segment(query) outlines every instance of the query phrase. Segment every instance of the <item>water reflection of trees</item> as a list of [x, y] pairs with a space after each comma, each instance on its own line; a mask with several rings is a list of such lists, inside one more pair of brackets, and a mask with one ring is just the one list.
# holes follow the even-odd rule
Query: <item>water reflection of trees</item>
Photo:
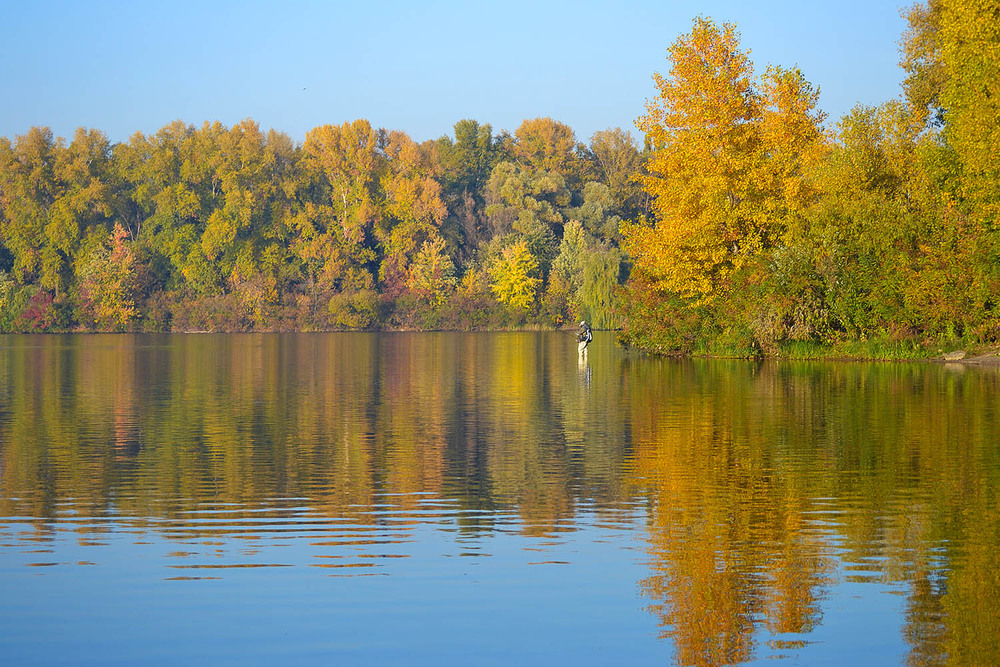
[[[608, 408], [621, 402], [616, 396], [586, 395], [578, 379], [572, 338], [537, 335], [344, 335], [184, 337], [11, 337], [0, 359], [3, 459], [3, 512], [50, 519], [60, 498], [129, 516], [159, 516], [175, 507], [162, 499], [179, 499], [186, 503], [244, 503], [298, 497], [336, 517], [360, 514], [374, 521], [368, 507], [389, 503], [394, 513], [413, 509], [423, 494], [449, 498], [472, 510], [506, 508], [518, 514], [524, 531], [542, 533], [557, 530], [572, 518], [578, 499], [615, 501], [621, 494], [622, 420], [606, 418]], [[463, 517], [466, 529], [489, 528], [491, 512]], [[612, 382], [601, 389], [613, 395], [621, 390]], [[604, 352], [612, 364], [613, 349]]]
[[293, 335], [9, 338], [0, 356], [0, 516], [31, 517], [42, 536], [65, 507], [95, 516], [113, 513], [154, 531], [165, 519], [188, 535], [218, 536], [219, 525], [210, 530], [184, 518], [191, 507], [226, 505], [231, 526], [253, 518], [254, 508], [292, 498], [336, 526], [415, 522], [426, 519], [427, 497], [447, 501], [458, 529], [469, 536], [498, 529], [501, 520], [532, 536], [572, 529], [581, 502], [602, 512], [642, 499], [648, 507], [649, 574], [640, 585], [682, 664], [726, 664], [751, 658], [764, 638], [777, 651], [802, 645], [821, 621], [824, 595], [841, 578], [898, 587], [906, 595], [904, 633], [913, 665], [996, 663], [1000, 633], [1000, 461], [997, 374], [912, 365], [772, 364], [625, 359], [610, 346], [592, 345], [587, 367], [579, 368], [570, 336], [546, 335]]
[[825, 588], [838, 577], [902, 587], [907, 599], [904, 638], [910, 645], [910, 664], [994, 664], [1000, 656], [997, 628], [1000, 610], [998, 478], [997, 375], [990, 373], [953, 374], [938, 368], [899, 365], [805, 364], [758, 365], [717, 363], [641, 363], [629, 367], [635, 456], [631, 476], [638, 492], [649, 494], [651, 574], [641, 585], [677, 649], [680, 664], [732, 664], [752, 657], [756, 635], [769, 634], [776, 650], [801, 646], [820, 619]]

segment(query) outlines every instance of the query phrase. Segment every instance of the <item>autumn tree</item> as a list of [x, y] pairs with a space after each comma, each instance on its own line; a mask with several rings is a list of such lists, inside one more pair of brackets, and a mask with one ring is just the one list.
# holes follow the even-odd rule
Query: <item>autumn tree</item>
[[0, 205], [2, 209], [1, 227], [4, 245], [12, 256], [12, 276], [21, 283], [34, 282], [42, 270], [48, 214], [48, 209], [58, 196], [53, 172], [55, 144], [51, 129], [34, 127], [25, 135], [17, 137], [13, 144], [4, 137], [0, 142]]
[[900, 44], [901, 59], [899, 64], [907, 74], [903, 82], [903, 91], [920, 123], [940, 126], [943, 122], [944, 110], [941, 105], [941, 96], [947, 76], [941, 54], [939, 30], [941, 10], [941, 0], [931, 0], [925, 3], [916, 3], [903, 13], [908, 23]]
[[874, 221], [884, 217], [884, 211], [899, 211], [898, 222], [880, 236], [906, 237], [905, 256], [896, 260], [897, 246], [887, 245], [877, 261], [882, 265], [870, 281], [881, 292], [894, 283], [902, 296], [895, 302], [882, 298], [875, 300], [879, 307], [894, 309], [892, 319], [923, 335], [951, 337], [964, 336], [976, 340], [995, 339], [997, 328], [993, 305], [1000, 280], [996, 267], [1000, 251], [1000, 239], [995, 231], [1000, 215], [1000, 202], [996, 195], [1000, 174], [992, 157], [998, 145], [1000, 114], [996, 77], [992, 75], [1000, 61], [995, 57], [1000, 35], [996, 28], [997, 9], [990, 3], [949, 0], [932, 0], [913, 5], [904, 14], [909, 24], [901, 42], [901, 65], [907, 74], [903, 84], [906, 108], [892, 101], [879, 108], [883, 118], [896, 118], [886, 126], [884, 146], [890, 147], [877, 171], [895, 174], [890, 181], [872, 181], [863, 200], [891, 190], [896, 202], [874, 204], [859, 219]]
[[194, 140], [195, 128], [177, 120], [152, 135], [134, 134], [127, 143], [117, 145], [114, 150], [114, 173], [126, 188], [120, 206], [120, 220], [134, 238], [166, 267], [162, 278], [165, 287], [172, 289], [190, 288], [197, 293], [212, 292], [218, 288], [219, 276], [209, 265], [199, 243], [203, 225], [211, 210], [212, 184], [205, 185], [195, 165], [206, 160], [197, 153]]
[[942, 64], [947, 73], [940, 100], [945, 112], [946, 138], [958, 155], [965, 172], [964, 194], [975, 204], [977, 217], [994, 229], [1000, 222], [1000, 170], [996, 158], [1000, 150], [1000, 78], [996, 75], [1000, 67], [1000, 8], [993, 0], [941, 0], [939, 44]]
[[99, 330], [124, 331], [139, 314], [135, 305], [136, 274], [137, 270], [135, 256], [127, 241], [128, 233], [121, 224], [116, 223], [111, 237], [98, 244], [84, 259], [79, 270], [80, 297], [85, 315]]
[[396, 292], [406, 286], [409, 267], [419, 250], [429, 242], [434, 246], [440, 237], [440, 226], [448, 210], [441, 198], [441, 186], [434, 176], [430, 155], [404, 133], [393, 131], [388, 134], [385, 147], [386, 167], [380, 182], [385, 211], [374, 231], [381, 245], [383, 257], [380, 270], [380, 278], [390, 292]]
[[437, 236], [423, 242], [421, 247], [408, 267], [407, 286], [411, 292], [435, 306], [440, 306], [457, 284], [455, 268], [451, 258], [446, 252], [444, 238]]
[[523, 121], [514, 134], [517, 140], [514, 144], [513, 152], [516, 159], [523, 164], [531, 166], [539, 170], [558, 172], [566, 174], [572, 171], [576, 158], [575, 151], [577, 142], [573, 130], [569, 126], [549, 118], [536, 118]]
[[228, 287], [236, 296], [243, 315], [255, 323], [266, 323], [269, 311], [278, 303], [281, 284], [286, 278], [281, 274], [286, 261], [287, 228], [285, 198], [277, 164], [278, 156], [254, 120], [246, 119], [231, 128], [219, 137], [219, 159], [213, 175], [220, 185], [221, 203], [208, 219], [201, 240], [201, 247], [206, 256], [218, 265]]
[[997, 26], [1000, 12], [994, 3], [986, 0], [931, 0], [916, 3], [905, 12], [908, 24], [901, 43], [901, 66], [908, 73], [903, 85], [906, 97], [918, 118], [940, 132], [947, 145], [955, 151], [964, 172], [961, 196], [968, 199], [978, 219], [996, 222], [1000, 205], [995, 195], [1000, 176], [993, 157], [1000, 146], [1000, 104], [997, 100], [1000, 90], [995, 73], [1000, 63], [1000, 30]]
[[708, 301], [727, 287], [731, 275], [762, 251], [773, 246], [781, 234], [786, 181], [804, 147], [817, 138], [821, 116], [813, 111], [817, 95], [797, 72], [770, 69], [762, 87], [754, 82], [749, 56], [741, 50], [735, 27], [698, 17], [691, 33], [678, 39], [669, 49], [669, 76], [655, 75], [659, 96], [647, 104], [647, 114], [636, 122], [654, 148], [643, 185], [653, 200], [654, 225], [629, 225], [625, 241], [639, 271], [661, 289]]
[[720, 27], [708, 19], [697, 18], [691, 33], [678, 39], [669, 49], [670, 75], [653, 75], [660, 95], [647, 104], [647, 114], [636, 122], [655, 150], [648, 164], [650, 175], [643, 180], [654, 201], [655, 227], [633, 226], [626, 235], [627, 246], [639, 269], [656, 278], [664, 289], [696, 296], [708, 296], [722, 287], [731, 272], [762, 247], [761, 231], [755, 226], [754, 205], [758, 201], [753, 174], [761, 145], [755, 127], [762, 115], [752, 86], [752, 62], [740, 49], [735, 28], [727, 24]]
[[111, 213], [109, 168], [110, 148], [107, 138], [99, 131], [79, 129], [68, 147], [62, 139], [54, 139], [49, 128], [33, 128], [12, 146], [5, 140], [0, 147], [0, 199], [2, 230], [5, 244], [13, 256], [14, 276], [22, 282], [36, 282], [39, 286], [53, 291], [57, 299], [64, 293], [72, 278], [72, 271], [79, 243], [90, 227], [106, 224]]
[[537, 276], [538, 266], [537, 261], [529, 249], [526, 241], [522, 240], [504, 248], [490, 267], [491, 288], [498, 301], [516, 311], [526, 311], [534, 305], [537, 291], [541, 281]]
[[[295, 232], [292, 242], [292, 250], [305, 266], [313, 290], [330, 290], [349, 293], [344, 299], [351, 303], [349, 294], [360, 291], [368, 292], [375, 287], [377, 271], [374, 230], [381, 214], [378, 198], [378, 183], [384, 168], [384, 158], [380, 152], [378, 134], [365, 119], [339, 125], [326, 125], [313, 129], [306, 135], [301, 166], [309, 195], [291, 219]], [[370, 321], [367, 315], [357, 320], [352, 317], [349, 321]]]

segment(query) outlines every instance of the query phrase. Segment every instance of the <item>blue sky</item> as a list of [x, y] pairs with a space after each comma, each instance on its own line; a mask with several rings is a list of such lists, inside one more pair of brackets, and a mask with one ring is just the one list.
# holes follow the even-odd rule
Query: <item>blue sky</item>
[[620, 126], [639, 136], [632, 123], [654, 92], [652, 72], [667, 72], [666, 49], [699, 14], [737, 25], [759, 71], [770, 64], [800, 67], [808, 80], [821, 89], [820, 105], [835, 121], [857, 103], [876, 104], [899, 95], [898, 41], [905, 25], [896, 2], [883, 0], [823, 2], [753, 2], [749, 0], [573, 1], [340, 1], [146, 2], [0, 0], [3, 47], [0, 57], [0, 136], [13, 138], [35, 125], [47, 125], [59, 136], [70, 137], [79, 125], [103, 130], [112, 142], [123, 141], [136, 131], [151, 133], [177, 118], [198, 125], [207, 120], [229, 125], [248, 117], [301, 141], [311, 127], [367, 117], [375, 126], [402, 130], [418, 141], [450, 134], [454, 122], [468, 117], [511, 132], [526, 118], [548, 116], [569, 124], [584, 142], [597, 130]]

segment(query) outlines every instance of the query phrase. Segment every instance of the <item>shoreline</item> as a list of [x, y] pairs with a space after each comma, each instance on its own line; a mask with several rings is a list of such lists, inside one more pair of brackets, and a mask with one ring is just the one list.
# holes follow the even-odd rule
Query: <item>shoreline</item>
[[[974, 354], [968, 354], [964, 349], [945, 353], [939, 351], [929, 356], [900, 356], [878, 357], [855, 356], [841, 352], [824, 355], [797, 356], [777, 354], [763, 355], [756, 357], [664, 352], [616, 343], [616, 346], [654, 357], [669, 358], [751, 360], [868, 362], [922, 362], [949, 365], [993, 367], [1000, 367], [1000, 344], [977, 349]], [[122, 332], [83, 330], [32, 332], [2, 332], [0, 336], [37, 335], [169, 335], [199, 336], [245, 334], [319, 334], [342, 333], [529, 333], [549, 332], [574, 334], [575, 328], [531, 326], [523, 327], [472, 329], [426, 329], [392, 328], [368, 329], [270, 330], [232, 331], [223, 330], [127, 331]], [[606, 334], [615, 333], [617, 329], [597, 330], [593, 331]]]

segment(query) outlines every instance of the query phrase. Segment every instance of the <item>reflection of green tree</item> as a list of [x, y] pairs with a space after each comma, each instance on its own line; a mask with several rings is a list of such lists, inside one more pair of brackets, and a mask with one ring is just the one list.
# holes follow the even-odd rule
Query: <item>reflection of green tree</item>
[[[339, 334], [326, 335], [15, 337], [0, 360], [0, 409], [10, 415], [0, 431], [3, 461], [3, 512], [14, 513], [13, 496], [24, 515], [53, 518], [57, 501], [67, 499], [135, 517], [181, 516], [177, 510], [204, 503], [254, 504], [280, 498], [307, 498], [315, 510], [371, 523], [376, 496], [389, 491], [393, 513], [415, 509], [421, 492], [452, 498], [464, 509], [515, 508], [533, 531], [548, 531], [573, 514], [576, 489], [588, 489], [587, 497], [606, 498], [619, 491], [620, 464], [605, 457], [621, 452], [621, 431], [607, 414], [616, 399], [601, 400], [597, 416], [586, 416], [570, 336], [547, 334], [475, 335]], [[571, 419], [574, 433], [585, 431], [586, 447], [561, 435]], [[487, 528], [493, 519], [472, 514], [462, 522]]]
[[764, 627], [773, 634], [809, 632], [819, 621], [824, 584], [831, 578], [834, 534], [848, 578], [906, 586], [908, 600], [904, 636], [911, 645], [910, 663], [990, 664], [997, 660], [997, 554], [997, 508], [998, 454], [995, 447], [997, 376], [976, 373], [960, 376], [936, 368], [905, 366], [788, 364], [757, 367], [748, 364], [643, 362], [629, 367], [635, 460], [632, 469], [633, 482], [651, 496], [650, 545], [652, 575], [642, 585], [675, 644], [681, 664], [723, 664], [751, 658], [755, 633]]

